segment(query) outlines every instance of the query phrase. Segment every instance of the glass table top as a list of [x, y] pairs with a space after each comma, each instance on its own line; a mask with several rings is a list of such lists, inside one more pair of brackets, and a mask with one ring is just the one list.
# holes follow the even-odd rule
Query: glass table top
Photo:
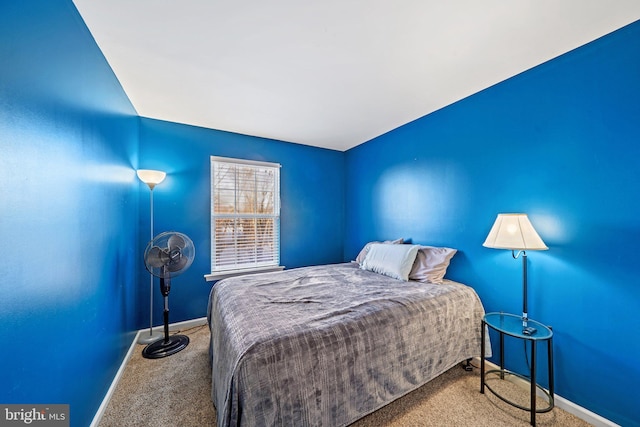
[[494, 329], [509, 335], [520, 338], [532, 340], [546, 340], [551, 338], [553, 334], [552, 330], [547, 326], [537, 321], [530, 319], [527, 320], [527, 333], [525, 333], [522, 316], [513, 314], [493, 312], [494, 313], [487, 313], [484, 317], [485, 322]]

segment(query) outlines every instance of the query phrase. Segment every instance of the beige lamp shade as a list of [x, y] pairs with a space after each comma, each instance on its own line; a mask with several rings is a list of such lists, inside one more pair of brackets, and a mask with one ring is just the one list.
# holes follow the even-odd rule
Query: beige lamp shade
[[498, 215], [483, 245], [484, 246], [490, 248], [516, 250], [547, 250], [548, 248], [533, 227], [526, 214], [517, 213], [515, 214], [498, 214]]
[[141, 169], [137, 171], [137, 175], [140, 180], [148, 185], [151, 190], [158, 184], [162, 182], [166, 176], [166, 172], [155, 170], [151, 170]]

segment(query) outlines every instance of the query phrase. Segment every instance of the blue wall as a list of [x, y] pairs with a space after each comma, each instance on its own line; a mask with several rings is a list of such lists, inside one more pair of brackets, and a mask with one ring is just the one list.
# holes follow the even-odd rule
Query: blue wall
[[[140, 167], [164, 170], [168, 174], [166, 180], [154, 189], [154, 233], [173, 230], [183, 232], [192, 238], [196, 247], [196, 258], [189, 270], [171, 282], [170, 311], [171, 322], [205, 316], [211, 283], [205, 282], [204, 275], [210, 273], [210, 155], [281, 163], [281, 264], [289, 268], [310, 265], [341, 262], [343, 254], [344, 191], [344, 154], [340, 152], [180, 124], [142, 118], [140, 126]], [[146, 245], [149, 235], [149, 190], [140, 193], [141, 219], [141, 245]], [[157, 288], [154, 293], [154, 323], [161, 323], [162, 299]], [[148, 325], [148, 312], [141, 314], [141, 325]], [[146, 273], [141, 280], [149, 282]]]
[[[410, 238], [417, 243], [451, 246], [460, 250], [453, 260], [447, 277], [469, 284], [477, 290], [488, 311], [520, 312], [522, 304], [521, 262], [513, 260], [510, 252], [481, 247], [498, 212], [526, 212], [550, 250], [543, 252], [529, 252], [529, 316], [554, 327], [556, 393], [622, 425], [640, 425], [640, 414], [635, 391], [640, 383], [640, 369], [636, 359], [640, 351], [639, 339], [640, 281], [635, 260], [640, 232], [640, 143], [640, 25], [639, 21], [614, 33], [346, 152], [346, 228], [345, 257], [352, 260], [365, 242], [376, 239]], [[523, 368], [522, 345], [511, 348], [508, 364], [517, 369]]]
[[88, 426], [98, 408], [133, 337], [136, 304], [135, 281], [137, 242], [138, 190], [133, 164], [137, 155], [138, 117], [71, 1], [31, 1], [2, 2], [0, 9], [0, 222], [0, 290], [0, 403], [41, 404], [70, 404], [71, 426]]

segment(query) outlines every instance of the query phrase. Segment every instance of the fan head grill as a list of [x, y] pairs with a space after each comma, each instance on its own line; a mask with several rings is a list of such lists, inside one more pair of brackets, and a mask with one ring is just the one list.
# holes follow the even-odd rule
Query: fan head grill
[[152, 274], [157, 277], [163, 278], [174, 277], [180, 274], [190, 267], [193, 261], [195, 254], [195, 250], [194, 245], [190, 238], [184, 234], [177, 232], [165, 232], [158, 235], [148, 243], [144, 255], [145, 268]]

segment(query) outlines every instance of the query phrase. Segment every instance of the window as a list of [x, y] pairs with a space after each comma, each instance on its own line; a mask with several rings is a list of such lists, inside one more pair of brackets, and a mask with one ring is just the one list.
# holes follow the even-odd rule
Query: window
[[211, 264], [212, 274], [206, 278], [216, 279], [239, 272], [279, 268], [279, 243], [280, 207], [279, 182], [280, 164], [260, 162], [211, 156]]

